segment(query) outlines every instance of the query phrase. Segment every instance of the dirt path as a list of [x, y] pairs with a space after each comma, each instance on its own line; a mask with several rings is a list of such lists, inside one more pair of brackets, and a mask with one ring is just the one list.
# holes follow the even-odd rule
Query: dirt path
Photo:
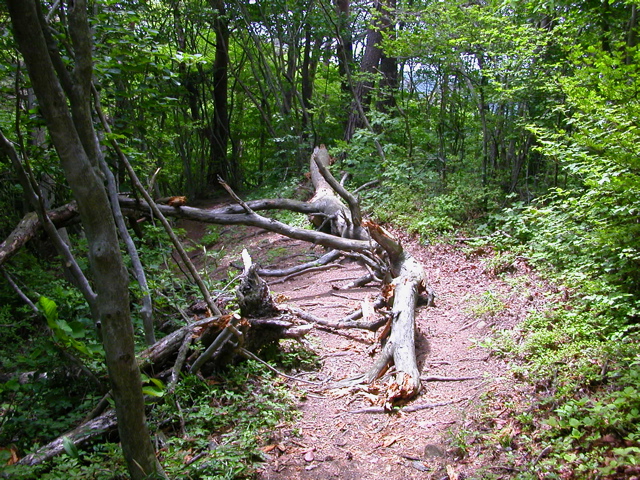
[[[523, 319], [527, 311], [540, 307], [545, 299], [525, 265], [516, 263], [508, 274], [497, 276], [487, 268], [493, 253], [485, 250], [464, 254], [463, 248], [449, 245], [422, 246], [410, 238], [404, 238], [403, 243], [426, 268], [436, 296], [435, 306], [420, 309], [417, 313], [417, 349], [424, 390], [406, 407], [418, 409], [410, 413], [382, 414], [356, 412], [380, 404], [375, 387], [334, 390], [323, 390], [302, 382], [293, 387], [300, 397], [301, 420], [295, 425], [281, 425], [268, 440], [264, 450], [268, 460], [258, 475], [261, 480], [308, 479], [379, 480], [480, 478], [474, 476], [479, 460], [463, 455], [464, 445], [456, 443], [455, 438], [476, 408], [480, 396], [490, 391], [503, 391], [516, 388], [508, 374], [505, 361], [491, 356], [478, 342], [497, 329], [511, 328]], [[362, 300], [377, 293], [376, 287], [341, 290], [335, 289], [366, 272], [358, 264], [346, 261], [340, 267], [299, 276], [284, 282], [274, 278], [267, 278], [273, 291], [286, 303], [302, 308], [316, 316], [337, 320], [357, 308]], [[377, 353], [375, 333], [344, 329], [337, 334], [316, 328], [307, 338], [323, 361], [320, 370], [302, 375], [309, 381], [339, 380], [367, 371]], [[244, 247], [263, 266], [283, 266], [305, 261], [305, 256], [323, 254], [321, 248], [248, 227], [224, 228], [221, 240], [231, 253]], [[229, 265], [221, 262], [217, 272], [225, 272]], [[442, 381], [460, 377], [467, 380]]]

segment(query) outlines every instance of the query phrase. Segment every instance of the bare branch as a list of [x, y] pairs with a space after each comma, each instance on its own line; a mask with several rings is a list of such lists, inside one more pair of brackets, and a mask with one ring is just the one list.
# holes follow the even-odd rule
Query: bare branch
[[41, 223], [55, 247], [57, 252], [63, 258], [65, 267], [69, 269], [79, 289], [90, 307], [94, 320], [98, 319], [96, 307], [96, 295], [90, 285], [88, 280], [80, 268], [66, 243], [59, 234], [57, 229], [47, 214], [42, 201], [42, 195], [34, 189], [35, 182], [31, 181], [13, 144], [6, 138], [0, 129], [0, 147], [11, 160], [13, 166], [18, 176], [19, 180], [29, 199], [31, 204], [35, 208]]
[[[127, 157], [123, 152], [114, 138], [111, 141], [112, 146], [129, 174], [133, 184], [145, 199], [149, 207], [155, 216], [159, 219], [166, 231], [179, 254], [199, 288], [211, 312], [219, 317], [222, 313], [211, 298], [208, 290], [176, 235], [157, 204], [153, 200], [140, 181], [137, 176]], [[107, 134], [112, 132], [101, 109], [99, 103], [96, 103], [96, 110], [103, 126]], [[171, 209], [177, 209], [174, 207], [167, 207]]]
[[230, 195], [243, 209], [247, 214], [254, 214], [253, 210], [241, 199], [237, 195], [233, 190], [222, 178], [223, 177], [218, 176], [218, 181], [223, 187]]

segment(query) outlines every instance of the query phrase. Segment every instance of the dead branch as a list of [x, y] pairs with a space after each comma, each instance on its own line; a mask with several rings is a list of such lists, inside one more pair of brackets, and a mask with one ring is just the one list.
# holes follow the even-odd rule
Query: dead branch
[[[317, 228], [327, 221], [329, 228], [321, 230], [343, 237], [364, 240], [369, 240], [369, 234], [362, 228], [360, 211], [356, 201], [335, 179], [327, 170], [331, 160], [326, 147], [322, 145], [315, 148], [310, 161], [311, 180], [315, 188], [315, 194], [309, 202], [317, 207], [317, 211], [323, 215], [311, 215], [311, 221]], [[344, 205], [336, 192], [342, 192], [351, 199], [350, 209]]]
[[[312, 158], [319, 172], [330, 187], [347, 202], [351, 216], [351, 222], [354, 228], [361, 228], [362, 218], [359, 202], [353, 195], [344, 188], [342, 184], [338, 182], [328, 170], [330, 159], [328, 152], [322, 144], [320, 147], [316, 147], [312, 156]], [[314, 172], [312, 168], [312, 179]]]
[[[215, 303], [213, 302], [206, 286], [173, 230], [158, 206], [153, 200], [138, 178], [129, 160], [120, 147], [116, 139], [113, 136], [110, 140], [112, 147], [125, 167], [134, 186], [145, 199], [149, 207], [153, 213], [160, 221], [165, 229], [182, 260], [187, 267], [193, 279], [199, 288], [212, 314], [221, 315], [222, 313]], [[111, 133], [110, 127], [100, 107], [99, 102], [96, 102], [96, 109], [99, 115], [103, 127], [107, 133]], [[180, 210], [180, 207], [175, 207], [167, 206], [169, 209]], [[92, 85], [94, 92], [96, 88]]]
[[449, 382], [466, 381], [479, 379], [483, 378], [482, 376], [464, 377], [455, 377], [433, 376], [427, 376], [423, 377], [420, 377], [420, 380], [427, 382]]
[[234, 200], [241, 206], [245, 213], [250, 214], [254, 212], [243, 200], [239, 198], [230, 186], [218, 175], [218, 181]]
[[[270, 210], [286, 210], [303, 214], [311, 214], [317, 211], [316, 206], [311, 203], [288, 199], [278, 198], [280, 199], [263, 199], [245, 202], [248, 207], [253, 211]], [[246, 213], [246, 210], [240, 204], [234, 204], [211, 210], [209, 211], [219, 214], [233, 214]]]
[[310, 268], [326, 265], [333, 261], [338, 259], [342, 254], [342, 252], [338, 250], [332, 250], [316, 260], [299, 265], [284, 269], [259, 268], [256, 273], [261, 276], [268, 276], [279, 277], [283, 276], [288, 278], [292, 275], [299, 273], [306, 273], [306, 270]]
[[236, 328], [242, 318], [238, 315], [229, 315], [223, 317], [226, 324], [215, 340], [198, 358], [193, 364], [190, 369], [190, 373], [193, 374], [197, 373], [204, 364], [209, 360], [215, 358], [225, 344], [234, 337], [242, 337], [241, 333]]
[[185, 326], [161, 339], [138, 355], [138, 361], [140, 369], [146, 371], [152, 367], [156, 370], [174, 356], [184, 341], [185, 337], [196, 335], [202, 337], [203, 333], [210, 329], [220, 330], [220, 317], [215, 316], [202, 319]]
[[[14, 255], [30, 240], [36, 236], [42, 227], [40, 220], [35, 212], [30, 212], [24, 216], [8, 237], [0, 244], [0, 266], [2, 265]], [[80, 221], [76, 203], [72, 202], [47, 212], [47, 215], [56, 228], [61, 228]]]
[[108, 432], [116, 429], [117, 425], [116, 415], [114, 410], [110, 410], [97, 418], [81, 425], [75, 429], [57, 438], [48, 444], [42, 447], [35, 452], [21, 459], [17, 464], [32, 466], [46, 461], [60, 454], [64, 451], [64, 446], [65, 438], [75, 445], [80, 445], [92, 439], [99, 437]]
[[[455, 401], [444, 402], [434, 403], [428, 403], [417, 405], [400, 408], [394, 411], [405, 413], [409, 413], [417, 411], [451, 405], [452, 404], [462, 400], [457, 400]], [[361, 409], [350, 411], [346, 413], [353, 414], [378, 414], [389, 413], [389, 410], [382, 406], [374, 406], [370, 407], [366, 407]]]
[[370, 273], [355, 279], [349, 283], [340, 287], [333, 287], [342, 290], [348, 290], [362, 287], [376, 280], [375, 276]]
[[343, 268], [343, 266], [339, 264], [327, 264], [329, 265], [314, 266], [306, 268], [306, 269], [295, 272], [279, 280], [271, 282], [271, 285], [283, 283], [289, 280], [294, 277], [309, 273], [314, 272], [327, 270], [333, 268]]
[[362, 311], [360, 308], [351, 314], [337, 321], [331, 321], [316, 316], [296, 307], [290, 306], [286, 306], [286, 310], [303, 320], [318, 325], [335, 329], [350, 329], [354, 328], [375, 331], [387, 321], [387, 319], [383, 317], [369, 322], [359, 322], [356, 320], [362, 317]]
[[[244, 225], [257, 227], [295, 239], [301, 240], [339, 250], [357, 252], [365, 252], [370, 250], [371, 246], [369, 242], [365, 241], [339, 237], [326, 233], [293, 227], [278, 221], [264, 217], [256, 213], [250, 214], [236, 214], [220, 213], [186, 206], [178, 209], [169, 206], [157, 205], [157, 208], [163, 215], [191, 220], [224, 225]], [[120, 202], [122, 206], [133, 210], [150, 213], [152, 207], [146, 202], [120, 196]]]
[[172, 368], [169, 382], [167, 386], [167, 391], [171, 393], [175, 390], [180, 374], [184, 366], [190, 346], [193, 340], [192, 335], [186, 335], [183, 340], [182, 344], [180, 346], [176, 360]]

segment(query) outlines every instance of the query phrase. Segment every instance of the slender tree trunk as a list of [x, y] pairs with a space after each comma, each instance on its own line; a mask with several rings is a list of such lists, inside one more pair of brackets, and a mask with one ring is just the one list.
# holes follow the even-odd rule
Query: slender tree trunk
[[[380, 85], [380, 99], [378, 102], [377, 107], [380, 111], [385, 112], [391, 111], [395, 106], [395, 93], [397, 92], [399, 83], [398, 78], [398, 63], [397, 58], [393, 56], [389, 56], [384, 52], [382, 52], [379, 69], [381, 74]], [[395, 24], [393, 17], [396, 7], [396, 0], [387, 0], [386, 5], [382, 8], [381, 27], [382, 32], [388, 32], [392, 33]]]
[[[344, 139], [348, 142], [350, 142], [356, 130], [365, 126], [365, 120], [355, 105], [357, 102], [361, 105], [365, 113], [368, 111], [372, 92], [374, 85], [374, 75], [378, 70], [382, 54], [382, 50], [380, 44], [382, 38], [380, 18], [374, 18], [370, 26], [367, 31], [366, 43], [365, 50], [360, 63], [360, 74], [361, 76], [353, 87], [354, 105], [350, 109], [350, 114], [345, 127]], [[381, 9], [381, 1], [375, 0], [374, 5], [374, 10], [376, 17]]]
[[[69, 27], [75, 62], [72, 71], [67, 70], [53, 45], [45, 39], [48, 28], [41, 12], [41, 5], [34, 0], [8, 0], [8, 4], [15, 37], [22, 53], [43, 115], [69, 184], [76, 199], [89, 246], [88, 254], [97, 300], [98, 322], [101, 326], [108, 370], [113, 389], [122, 446], [131, 476], [135, 480], [162, 473], [153, 450], [146, 424], [140, 374], [135, 358], [133, 331], [129, 312], [128, 278], [120, 251], [116, 229], [105, 187], [100, 175], [95, 153], [98, 145], [90, 113], [92, 64], [91, 55], [91, 39], [84, 0], [77, 0], [69, 6]], [[89, 125], [79, 124], [88, 121]]]
[[306, 145], [309, 135], [309, 131], [313, 126], [313, 114], [311, 111], [313, 104], [312, 100], [314, 91], [314, 81], [318, 63], [318, 52], [320, 52], [321, 43], [321, 39], [317, 39], [314, 43], [313, 34], [313, 30], [310, 24], [305, 24], [305, 44], [301, 69], [301, 92], [303, 113], [302, 120], [303, 121], [302, 128], [302, 143]]
[[349, 72], [353, 63], [353, 46], [352, 37], [350, 29], [350, 5], [349, 0], [336, 0], [336, 7], [338, 18], [337, 27], [338, 33], [336, 54], [338, 61], [339, 72], [342, 80], [341, 87], [342, 91], [346, 93], [351, 93], [351, 88], [349, 81]]
[[[637, 36], [638, 18], [637, 5], [632, 3], [631, 7], [630, 16], [627, 27], [627, 31], [626, 40], [627, 46], [631, 49], [635, 47], [638, 43]], [[630, 65], [633, 61], [633, 56], [627, 53], [626, 63]]]
[[231, 186], [238, 186], [240, 182], [240, 173], [238, 167], [227, 154], [230, 127], [228, 107], [229, 31], [226, 15], [226, 8], [224, 0], [210, 0], [210, 4], [217, 12], [213, 24], [216, 35], [215, 58], [213, 68], [213, 103], [214, 107], [213, 114], [213, 121], [210, 134], [210, 162], [207, 182], [210, 187], [218, 184], [217, 176], [222, 175]]

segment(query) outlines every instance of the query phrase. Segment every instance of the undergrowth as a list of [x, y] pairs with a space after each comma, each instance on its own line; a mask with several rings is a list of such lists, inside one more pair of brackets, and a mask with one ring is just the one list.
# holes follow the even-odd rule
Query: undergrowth
[[[264, 458], [260, 448], [275, 440], [278, 431], [275, 427], [294, 418], [294, 396], [289, 387], [257, 362], [247, 361], [205, 379], [197, 376], [185, 376], [178, 384], [174, 392], [165, 394], [163, 403], [149, 406], [148, 418], [160, 460], [169, 478], [202, 479], [243, 479], [254, 478], [257, 468]], [[70, 449], [50, 462], [34, 467], [6, 467], [3, 474], [15, 479], [109, 479], [126, 478], [126, 469], [117, 444], [103, 443], [77, 449]]]
[[[44, 318], [19, 305], [10, 291], [0, 290], [2, 298], [12, 299], [0, 307], [0, 326], [7, 334], [0, 346], [0, 477], [16, 479], [124, 479], [128, 477], [120, 447], [111, 435], [105, 443], [88, 444], [76, 449], [69, 441], [63, 454], [38, 466], [8, 465], [77, 426], [99, 401], [108, 389], [104, 356], [86, 305], [79, 293], [45, 264], [41, 264], [25, 252], [14, 259], [15, 277], [18, 282], [29, 285], [27, 292], [33, 298], [40, 298], [39, 305]], [[264, 458], [261, 448], [277, 440], [278, 424], [283, 428], [295, 418], [295, 392], [263, 365], [253, 361], [246, 361], [205, 378], [187, 375], [178, 382], [175, 392], [169, 392], [157, 379], [147, 379], [143, 391], [148, 394], [147, 416], [159, 459], [169, 478], [204, 479], [247, 479], [255, 477], [256, 470]], [[139, 250], [147, 271], [149, 285], [153, 291], [155, 321], [170, 331], [184, 324], [183, 312], [200, 296], [198, 290], [186, 280], [171, 258], [171, 248], [162, 230], [149, 224]], [[283, 341], [280, 349], [276, 344], [260, 355], [284, 371], [308, 370], [318, 365], [315, 353], [296, 342]], [[136, 285], [131, 285], [132, 319], [139, 333], [141, 325], [136, 306], [139, 294]], [[218, 283], [206, 277], [211, 292], [234, 288], [232, 282]], [[218, 231], [213, 229], [205, 241], [214, 241]], [[138, 350], [145, 348], [138, 334]], [[83, 245], [80, 241], [76, 248], [82, 252]], [[29, 372], [16, 377], [13, 372]], [[290, 427], [288, 435], [296, 434]]]
[[484, 409], [476, 419], [477, 431], [467, 431], [466, 435], [475, 439], [468, 454], [481, 455], [492, 467], [481, 471], [473, 478], [564, 479], [631, 479], [640, 476], [640, 330], [637, 324], [637, 296], [629, 291], [629, 277], [620, 276], [620, 272], [630, 268], [635, 256], [617, 257], [617, 269], [608, 268], [611, 262], [603, 260], [609, 255], [595, 235], [590, 236], [578, 213], [566, 211], [574, 204], [556, 205], [566, 200], [562, 197], [550, 205], [526, 206], [518, 204], [495, 217], [494, 234], [487, 237], [497, 251], [493, 266], [498, 273], [517, 256], [537, 267], [537, 272], [555, 285], [547, 295], [545, 309], [530, 313], [524, 322], [514, 330], [499, 332], [484, 344], [496, 354], [510, 360], [513, 383], [529, 387], [486, 395]]

